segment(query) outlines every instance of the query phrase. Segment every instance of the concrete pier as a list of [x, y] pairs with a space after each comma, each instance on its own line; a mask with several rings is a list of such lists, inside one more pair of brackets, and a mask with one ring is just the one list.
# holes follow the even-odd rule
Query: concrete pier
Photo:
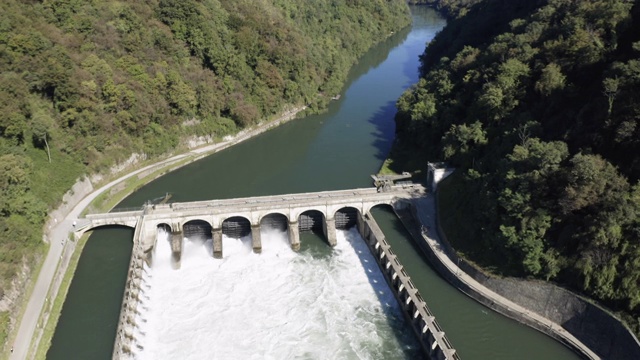
[[[330, 245], [335, 245], [335, 225], [343, 226], [345, 213], [357, 213], [356, 222], [360, 233], [367, 242], [383, 273], [429, 357], [433, 359], [458, 359], [457, 355], [430, 313], [420, 295], [379, 230], [368, 214], [374, 206], [382, 204], [391, 205], [434, 266], [442, 276], [468, 295], [504, 315], [512, 317], [557, 339], [580, 352], [587, 358], [599, 358], [583, 342], [609, 355], [603, 358], [638, 359], [640, 343], [617, 319], [576, 296], [556, 293], [565, 290], [548, 290], [554, 293], [538, 302], [525, 288], [509, 298], [490, 290], [496, 280], [487, 279], [483, 274], [471, 272], [471, 267], [438, 237], [439, 225], [421, 203], [427, 203], [435, 214], [434, 198], [425, 196], [425, 187], [413, 184], [394, 185], [382, 192], [370, 188], [220, 200], [213, 200], [148, 206], [140, 210], [87, 215], [75, 228], [75, 235], [79, 237], [82, 233], [101, 226], [120, 225], [135, 228], [134, 246], [114, 352], [114, 358], [127, 353], [134, 341], [132, 334], [131, 312], [138, 300], [143, 262], [151, 263], [158, 228], [174, 230], [170, 239], [172, 251], [179, 265], [182, 249], [182, 228], [187, 224], [204, 224], [203, 229], [211, 229], [214, 258], [222, 258], [222, 224], [226, 219], [242, 217], [251, 225], [254, 251], [259, 252], [262, 247], [258, 224], [268, 218], [278, 217], [278, 224], [288, 224], [289, 241], [294, 252], [300, 250], [299, 219], [307, 211], [321, 212], [324, 218], [323, 231]], [[604, 333], [601, 327], [582, 328], [582, 324], [600, 324], [605, 320], [607, 325]], [[568, 296], [575, 310], [566, 308]], [[577, 312], [574, 318], [566, 318], [569, 312]], [[563, 306], [567, 309], [555, 311]]]
[[299, 220], [306, 211], [319, 212], [324, 220], [322, 229], [331, 247], [337, 244], [335, 214], [348, 207], [359, 215], [356, 222], [363, 237], [367, 242], [385, 277], [402, 307], [408, 320], [423, 346], [425, 352], [430, 359], [459, 359], [407, 275], [374, 222], [366, 215], [372, 207], [381, 204], [393, 204], [399, 198], [412, 198], [424, 195], [424, 188], [419, 185], [391, 186], [386, 192], [380, 193], [375, 189], [358, 189], [237, 199], [168, 204], [145, 207], [142, 211], [123, 214], [96, 214], [87, 216], [87, 221], [79, 231], [112, 224], [136, 226], [136, 235], [134, 239], [134, 254], [130, 268], [131, 272], [123, 305], [114, 352], [114, 358], [129, 356], [136, 341], [133, 336], [135, 314], [140, 288], [142, 263], [154, 246], [155, 238], [140, 235], [145, 233], [156, 234], [159, 228], [171, 229], [170, 243], [174, 268], [179, 268], [183, 249], [183, 230], [186, 224], [190, 226], [190, 231], [211, 231], [213, 243], [213, 258], [223, 258], [222, 224], [228, 219], [241, 217], [251, 224], [252, 244], [253, 250], [258, 253], [262, 250], [260, 223], [267, 215], [278, 214], [287, 219], [290, 245], [295, 252], [301, 248]]
[[222, 234], [222, 229], [220, 228], [218, 229], [212, 229], [213, 252], [213, 257], [217, 259], [222, 259], [223, 255]]
[[337, 245], [335, 221], [335, 218], [331, 217], [332, 218], [325, 218], [324, 231], [327, 240], [330, 246], [334, 247]]
[[170, 243], [171, 241], [172, 259], [172, 266], [176, 269], [180, 268], [181, 261], [181, 257], [183, 245], [183, 233], [179, 230], [175, 230], [171, 232], [171, 238]]
[[288, 229], [290, 243], [292, 250], [297, 251], [301, 250], [300, 249], [300, 237], [299, 233], [298, 222], [296, 221], [291, 222], [290, 220], [289, 225], [289, 231]]
[[251, 226], [252, 246], [254, 254], [255, 253], [261, 253], [262, 249], [260, 224], [256, 224]]

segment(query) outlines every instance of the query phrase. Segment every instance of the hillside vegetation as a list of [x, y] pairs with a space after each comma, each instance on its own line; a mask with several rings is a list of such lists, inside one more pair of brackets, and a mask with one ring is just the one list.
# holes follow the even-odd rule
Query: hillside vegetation
[[637, 332], [640, 308], [640, 6], [637, 1], [621, 0], [570, 1], [566, 0], [486, 0], [480, 1], [438, 1], [440, 6], [450, 6], [454, 18], [429, 46], [422, 58], [422, 80], [399, 99], [397, 120], [399, 136], [426, 160], [446, 160], [459, 169], [443, 188], [441, 195], [444, 225], [455, 248], [479, 264], [503, 274], [553, 280], [589, 296], [622, 313]]
[[47, 211], [56, 205], [79, 176], [102, 171], [138, 152], [153, 157], [171, 151], [187, 136], [208, 136], [220, 138], [294, 106], [308, 105], [313, 112], [321, 108], [340, 90], [349, 69], [371, 45], [408, 24], [410, 19], [406, 2], [402, 0], [321, 0], [307, 1], [285, 0], [162, 0], [140, 1], [57, 0], [33, 1], [3, 0], [0, 4], [0, 164], [0, 299], [4, 294], [21, 264], [32, 264], [33, 257], [43, 250], [42, 227]]

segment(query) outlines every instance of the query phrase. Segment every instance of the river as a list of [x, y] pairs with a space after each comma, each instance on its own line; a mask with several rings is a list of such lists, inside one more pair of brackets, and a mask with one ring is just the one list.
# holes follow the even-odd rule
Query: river
[[[352, 70], [340, 99], [331, 103], [327, 112], [291, 122], [252, 139], [166, 175], [138, 190], [119, 205], [123, 207], [136, 206], [169, 192], [173, 194], [172, 202], [342, 189], [371, 186], [369, 175], [376, 172], [389, 151], [394, 135], [395, 102], [402, 92], [418, 80], [418, 57], [423, 51], [425, 45], [446, 22], [430, 8], [412, 6], [413, 26], [396, 33], [368, 52]], [[377, 208], [373, 214], [456, 349], [464, 359], [578, 359], [576, 355], [560, 344], [542, 334], [503, 317], [478, 304], [444, 282], [429, 266], [392, 214]], [[110, 359], [131, 246], [132, 231], [112, 228], [97, 231], [92, 235], [84, 249], [47, 357], [51, 359]], [[413, 358], [412, 340], [405, 338], [402, 321], [377, 322], [385, 338], [394, 337], [399, 341], [388, 341], [366, 354], [344, 349], [340, 343], [329, 352], [323, 351], [322, 344], [315, 344], [303, 353], [273, 353], [266, 350], [260, 354], [274, 358], [325, 358], [333, 354], [340, 358], [388, 358], [390, 353], [402, 358]], [[330, 252], [349, 253], [355, 246], [329, 250], [311, 235], [302, 239], [302, 256], [310, 252], [309, 262], [331, 259]], [[362, 331], [371, 323], [357, 323], [362, 325], [339, 330], [348, 338], [373, 331]], [[248, 353], [226, 354], [221, 359], [242, 357]], [[360, 261], [356, 258], [346, 258], [340, 267]], [[356, 283], [342, 286], [360, 287], [365, 278]], [[287, 309], [287, 302], [282, 302], [279, 309]], [[266, 258], [268, 254], [267, 244], [263, 243]], [[290, 256], [284, 248], [280, 256]], [[336, 264], [344, 260], [336, 255]], [[347, 277], [339, 273], [336, 279]]]

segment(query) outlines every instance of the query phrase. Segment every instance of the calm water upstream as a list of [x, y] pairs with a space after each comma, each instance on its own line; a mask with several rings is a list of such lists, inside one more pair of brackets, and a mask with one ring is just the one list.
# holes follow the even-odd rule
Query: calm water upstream
[[[395, 101], [405, 89], [418, 80], [418, 57], [423, 51], [425, 45], [446, 22], [432, 10], [424, 7], [413, 7], [413, 27], [397, 33], [367, 53], [352, 70], [341, 99], [332, 103], [327, 113], [291, 122], [222, 152], [211, 156], [162, 177], [142, 188], [125, 200], [120, 206], [137, 206], [171, 191], [173, 195], [172, 202], [340, 189], [371, 186], [370, 174], [376, 172], [390, 147], [394, 134]], [[494, 313], [471, 300], [444, 282], [426, 263], [392, 214], [378, 209], [374, 214], [401, 260], [460, 355], [465, 359], [578, 359], [576, 355], [546, 336]], [[84, 250], [48, 354], [47, 359], [110, 359], [131, 246], [132, 231], [119, 229], [95, 231]], [[398, 341], [381, 341], [377, 350], [367, 350], [376, 339], [350, 341], [364, 343], [364, 354], [359, 346], [351, 350], [331, 350], [335, 358], [389, 358], [391, 353], [397, 358], [413, 358], [412, 339], [403, 339], [402, 322], [391, 319], [377, 329], [364, 330], [371, 324], [363, 323], [350, 329], [341, 329], [343, 339], [391, 325], [389, 336], [397, 337]], [[309, 255], [306, 261], [321, 266], [317, 259], [337, 264], [335, 269], [341, 269], [342, 257], [333, 262], [321, 241], [312, 237], [302, 237], [303, 252]], [[284, 357], [323, 358], [323, 348], [310, 349], [301, 354], [263, 352]], [[332, 250], [347, 255], [357, 248], [356, 239], [354, 245]], [[247, 353], [225, 354], [217, 358], [245, 358]], [[357, 310], [379, 311], [364, 305]], [[281, 308], [286, 309], [288, 303], [282, 302]], [[268, 244], [263, 242], [266, 255]]]

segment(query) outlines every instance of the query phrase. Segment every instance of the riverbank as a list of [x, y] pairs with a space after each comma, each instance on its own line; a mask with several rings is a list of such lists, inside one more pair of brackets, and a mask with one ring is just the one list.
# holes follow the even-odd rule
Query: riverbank
[[458, 256], [448, 243], [445, 235], [440, 226], [436, 195], [420, 199], [414, 199], [412, 211], [397, 212], [403, 223], [432, 264], [446, 280], [468, 296], [495, 311], [533, 328], [561, 342], [583, 357], [590, 359], [637, 359], [640, 355], [640, 346], [634, 336], [621, 322], [599, 307], [566, 290], [553, 285], [540, 282], [516, 279], [497, 278], [486, 275]]
[[[507, 311], [506, 315], [520, 322], [536, 329], [564, 343], [589, 357], [587, 352], [583, 351], [584, 347], [602, 359], [634, 360], [640, 358], [640, 343], [636, 337], [621, 320], [591, 299], [585, 298], [550, 282], [497, 276], [460, 257], [451, 246], [441, 225], [439, 194], [436, 194], [435, 205], [437, 209], [437, 231], [440, 237], [441, 246], [448, 259], [457, 264], [462, 272], [466, 274], [483, 287], [515, 304], [526, 311], [525, 313], [515, 311], [496, 309], [502, 305], [475, 299], [499, 312]], [[540, 323], [538, 317], [545, 320]]]
[[[447, 234], [454, 237], [454, 244], [464, 241], [473, 242], [471, 238], [460, 238], [461, 232], [457, 232], [457, 224], [448, 227], [453, 233], [445, 232], [440, 221], [441, 212], [439, 207], [449, 205], [437, 200], [437, 225], [431, 228], [438, 230], [434, 244], [434, 249], [441, 249], [456, 269], [452, 272], [445, 266], [438, 266], [443, 261], [436, 258], [433, 266], [437, 268], [442, 277], [466, 294], [488, 307], [540, 331], [565, 344], [580, 353], [585, 353], [573, 344], [573, 339], [565, 339], [565, 334], [570, 334], [592, 353], [600, 354], [603, 358], [620, 359], [640, 359], [640, 344], [637, 338], [624, 322], [609, 311], [594, 303], [594, 300], [586, 299], [566, 289], [542, 280], [532, 280], [500, 277], [493, 271], [468, 260], [459, 248], [454, 249], [447, 239]], [[414, 181], [426, 181], [426, 161], [421, 161], [422, 157], [417, 157], [415, 151], [411, 146], [396, 140], [390, 153], [379, 172], [395, 174], [407, 170], [414, 173]], [[477, 284], [494, 294], [525, 310], [525, 313], [515, 312], [491, 300], [483, 294], [464, 284], [458, 279], [459, 273], [467, 275]], [[548, 326], [537, 319], [531, 319], [527, 314], [535, 314], [547, 319], [552, 325]], [[436, 196], [447, 190], [446, 186], [453, 181], [453, 177], [445, 181]], [[480, 247], [479, 252], [485, 252], [485, 256], [492, 256]], [[452, 209], [449, 214], [460, 210]], [[426, 159], [430, 156], [422, 154]]]
[[413, 200], [411, 209], [404, 212], [397, 212], [402, 221], [422, 250], [427, 256], [432, 264], [444, 278], [464, 293], [488, 307], [504, 315], [534, 328], [560, 341], [588, 359], [601, 359], [592, 350], [570, 333], [563, 329], [561, 325], [554, 322], [513, 302], [509, 299], [496, 293], [477, 281], [459, 267], [460, 262], [450, 256], [447, 244], [443, 242], [441, 234], [438, 230], [438, 220], [436, 200], [433, 193], [428, 196]]
[[[271, 121], [266, 121], [253, 128], [242, 131], [232, 138], [227, 138], [221, 142], [207, 145], [187, 151], [139, 168], [121, 169], [129, 173], [120, 176], [95, 190], [91, 181], [86, 177], [78, 181], [64, 197], [61, 206], [50, 213], [49, 220], [46, 224], [44, 238], [50, 245], [47, 255], [36, 280], [15, 336], [8, 338], [13, 350], [8, 359], [25, 359], [30, 353], [29, 349], [37, 348], [37, 342], [41, 335], [34, 336], [39, 319], [43, 318], [45, 322], [51, 316], [50, 312], [41, 313], [47, 298], [56, 298], [59, 293], [60, 278], [67, 272], [76, 270], [63, 266], [57, 272], [58, 265], [62, 257], [65, 242], [73, 231], [73, 223], [93, 202], [97, 198], [109, 190], [130, 180], [134, 182], [121, 188], [117, 193], [108, 195], [113, 199], [117, 198], [122, 199], [134, 191], [137, 187], [152, 181], [162, 175], [217, 152], [254, 137], [295, 118], [298, 113], [306, 109], [305, 105], [288, 111], [278, 118]], [[81, 252], [83, 248], [77, 247], [74, 252]], [[68, 258], [62, 263], [68, 265]], [[31, 339], [36, 341], [32, 344]]]

